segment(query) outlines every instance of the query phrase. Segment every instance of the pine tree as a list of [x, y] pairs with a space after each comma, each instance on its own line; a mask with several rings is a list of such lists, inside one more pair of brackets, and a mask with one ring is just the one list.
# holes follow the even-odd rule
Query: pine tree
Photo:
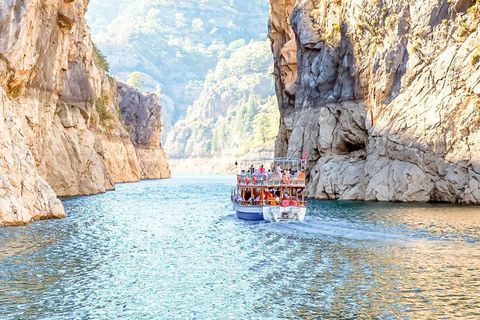
[[218, 137], [217, 130], [214, 130], [213, 136], [212, 138], [211, 153], [214, 155], [218, 149]]

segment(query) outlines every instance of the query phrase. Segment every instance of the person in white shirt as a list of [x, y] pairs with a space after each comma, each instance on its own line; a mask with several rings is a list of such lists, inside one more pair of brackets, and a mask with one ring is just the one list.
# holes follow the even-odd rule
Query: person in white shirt
[[282, 168], [281, 170], [281, 165], [279, 164], [276, 168], [276, 172], [277, 174], [281, 174]]

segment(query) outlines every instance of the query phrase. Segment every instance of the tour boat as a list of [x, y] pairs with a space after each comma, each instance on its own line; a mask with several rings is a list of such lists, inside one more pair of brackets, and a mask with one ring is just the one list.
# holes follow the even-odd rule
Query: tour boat
[[[234, 211], [239, 219], [255, 221], [261, 221], [265, 220], [269, 222], [290, 221], [303, 221], [305, 217], [307, 204], [305, 200], [305, 173], [303, 170], [292, 172], [288, 170], [281, 172], [275, 173], [241, 173], [237, 175], [237, 186], [232, 190], [231, 197]], [[289, 168], [294, 167], [295, 162], [303, 162], [303, 159], [276, 158], [274, 163], [280, 162], [287, 163]]]

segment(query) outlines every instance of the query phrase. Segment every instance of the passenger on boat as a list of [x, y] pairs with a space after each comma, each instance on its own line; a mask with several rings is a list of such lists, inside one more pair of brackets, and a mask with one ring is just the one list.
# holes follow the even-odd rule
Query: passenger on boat
[[290, 205], [295, 206], [299, 205], [298, 204], [298, 201], [296, 197], [292, 197], [292, 199], [290, 201]]
[[260, 166], [259, 173], [263, 175], [264, 173], [265, 175], [265, 169], [263, 164]]
[[282, 169], [280, 163], [276, 168], [276, 172], [277, 174], [281, 174], [282, 173]]
[[253, 175], [255, 171], [254, 165], [252, 164], [249, 171], [250, 171], [250, 174]]
[[274, 193], [277, 198], [281, 197], [280, 196], [280, 190], [275, 189]]

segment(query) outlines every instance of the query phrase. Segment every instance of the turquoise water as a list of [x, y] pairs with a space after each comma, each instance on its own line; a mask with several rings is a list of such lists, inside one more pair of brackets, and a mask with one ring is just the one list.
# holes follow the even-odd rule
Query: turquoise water
[[64, 203], [68, 215], [67, 219], [37, 222], [27, 227], [0, 229], [0, 318], [11, 319], [119, 318], [130, 319], [266, 319], [362, 318], [397, 319], [480, 318], [480, 208], [444, 205], [385, 204], [375, 203], [310, 201], [305, 223], [251, 223], [236, 219], [229, 202], [230, 189], [236, 178], [227, 176], [181, 176], [174, 179], [117, 185], [117, 191], [95, 196], [66, 199]]

